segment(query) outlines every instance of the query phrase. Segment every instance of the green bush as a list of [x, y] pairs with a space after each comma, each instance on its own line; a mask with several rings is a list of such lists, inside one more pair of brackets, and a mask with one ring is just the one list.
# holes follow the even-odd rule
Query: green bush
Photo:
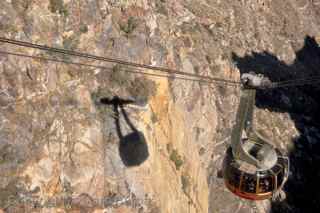
[[12, 161], [14, 157], [12, 156], [14, 156], [12, 148], [12, 146], [8, 144], [7, 144], [1, 148], [0, 151], [0, 164], [6, 163]]
[[122, 24], [120, 24], [120, 30], [124, 32], [128, 35], [132, 33], [137, 26], [136, 19], [135, 21], [134, 17], [129, 17], [129, 18], [127, 22], [128, 23]]
[[79, 31], [82, 33], [87, 33], [88, 31], [88, 26], [84, 24], [81, 24], [79, 28]]
[[50, 0], [49, 9], [52, 13], [56, 13], [57, 12], [62, 15], [66, 16], [68, 15], [68, 11], [66, 7], [65, 8], [63, 0]]
[[156, 6], [156, 10], [157, 12], [166, 16], [168, 15], [168, 11], [165, 4], [165, 0], [159, 0], [155, 1]]
[[179, 170], [182, 165], [183, 165], [183, 161], [181, 156], [178, 153], [176, 149], [173, 149], [171, 152], [170, 156], [170, 160], [174, 162], [175, 165], [177, 170]]
[[185, 194], [188, 194], [188, 189], [190, 186], [190, 180], [189, 176], [188, 176], [184, 174], [182, 175], [181, 176], [182, 189]]

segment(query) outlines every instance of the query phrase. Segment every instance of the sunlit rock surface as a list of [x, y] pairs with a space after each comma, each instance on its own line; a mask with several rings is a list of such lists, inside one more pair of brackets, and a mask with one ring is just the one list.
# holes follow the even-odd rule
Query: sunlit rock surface
[[[317, 145], [320, 136], [318, 129], [316, 88], [308, 88], [258, 93], [256, 118], [257, 129], [293, 158], [292, 173], [289, 180], [287, 200], [281, 203], [266, 201], [254, 203], [235, 197], [224, 187], [223, 180], [217, 176], [226, 148], [230, 142], [230, 134], [239, 100], [239, 88], [222, 85], [201, 83], [191, 81], [130, 74], [122, 72], [133, 68], [50, 53], [1, 43], [0, 50], [77, 62], [106, 66], [106, 69], [63, 64], [0, 54], [0, 212], [115, 212], [119, 213], [144, 212], [183, 213], [202, 212], [233, 213], [258, 212], [316, 212], [320, 209], [318, 192], [314, 191], [320, 185], [309, 183], [320, 176], [315, 163], [319, 161]], [[273, 1], [267, 0], [225, 1], [141, 0], [130, 1], [82, 0], [2, 0], [0, 4], [0, 36], [20, 40], [156, 66], [160, 66], [191, 73], [239, 81], [240, 72], [252, 71], [266, 73], [274, 80], [284, 80], [315, 75], [319, 69], [320, 54], [316, 46], [320, 39], [320, 1], [294, 0]], [[142, 111], [125, 105], [124, 110], [136, 131], [142, 132], [147, 146], [147, 159], [137, 165], [128, 166], [119, 152], [119, 139], [114, 106], [100, 103], [101, 98], [111, 99], [116, 96], [124, 100], [132, 98], [148, 100], [148, 104]], [[122, 112], [118, 117], [123, 137], [135, 132], [128, 124]], [[304, 141], [298, 144], [293, 142], [303, 137]], [[306, 43], [307, 34], [310, 41]], [[131, 150], [137, 153], [142, 150]]]

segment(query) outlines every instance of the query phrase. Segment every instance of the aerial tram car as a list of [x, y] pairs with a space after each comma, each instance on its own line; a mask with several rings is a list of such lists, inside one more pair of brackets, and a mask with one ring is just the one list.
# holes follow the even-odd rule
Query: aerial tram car
[[256, 132], [253, 128], [253, 116], [255, 100], [256, 90], [268, 87], [271, 83], [269, 80], [261, 75], [257, 75], [250, 73], [241, 75], [241, 83], [240, 102], [237, 113], [236, 122], [231, 134], [231, 146], [227, 149], [222, 168], [223, 176], [226, 187], [237, 196], [247, 199], [254, 200], [261, 200], [273, 198], [279, 195], [288, 177], [289, 171], [289, 159], [285, 156], [266, 139]]

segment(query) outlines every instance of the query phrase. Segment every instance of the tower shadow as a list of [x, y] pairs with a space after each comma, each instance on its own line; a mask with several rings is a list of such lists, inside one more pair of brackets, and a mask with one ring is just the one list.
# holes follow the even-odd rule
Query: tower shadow
[[[290, 176], [284, 188], [288, 198], [282, 202], [272, 202], [272, 213], [298, 212], [300, 213], [315, 212], [320, 212], [320, 113], [320, 86], [319, 85], [309, 85], [269, 90], [258, 90], [256, 97], [256, 106], [259, 108], [266, 108], [271, 111], [288, 113], [300, 135], [292, 140], [293, 148], [289, 153], [290, 163]], [[241, 57], [233, 53], [232, 58], [242, 74], [252, 71], [264, 75], [274, 82], [297, 79], [298, 78], [307, 78], [315, 76], [320, 76], [320, 49], [314, 38], [306, 36], [303, 47], [296, 52], [296, 60], [291, 64], [287, 64], [268, 52], [255, 53]]]
[[[124, 105], [129, 104], [134, 104], [134, 101], [130, 100], [124, 100], [117, 97], [112, 98], [114, 99], [103, 98], [99, 101], [103, 104], [110, 105], [114, 106], [113, 107], [116, 130], [119, 139], [119, 150], [120, 156], [124, 165], [128, 167], [137, 166], [141, 165], [149, 156], [148, 147], [143, 133], [137, 130], [130, 120], [124, 108]], [[127, 125], [130, 127], [131, 133], [124, 136], [121, 129], [119, 108]]]

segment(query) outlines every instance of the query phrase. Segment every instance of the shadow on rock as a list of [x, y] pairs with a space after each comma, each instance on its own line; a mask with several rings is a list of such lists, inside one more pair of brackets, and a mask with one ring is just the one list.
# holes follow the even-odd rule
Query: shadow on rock
[[[138, 166], [144, 162], [149, 156], [148, 147], [143, 133], [137, 130], [132, 123], [129, 118], [124, 108], [124, 105], [129, 104], [134, 104], [134, 101], [130, 100], [123, 100], [118, 97], [114, 97], [113, 99], [102, 98], [100, 101], [102, 104], [111, 105], [113, 106], [115, 122], [117, 134], [120, 140], [119, 149], [120, 156], [124, 164], [128, 167], [134, 166]], [[121, 129], [119, 108], [127, 125], [131, 128], [131, 133], [124, 136]]]
[[[290, 117], [294, 122], [297, 129], [300, 133], [298, 137], [293, 139], [293, 149], [289, 150], [290, 166], [291, 173], [284, 189], [287, 195], [287, 199], [281, 203], [277, 202], [272, 203], [272, 212], [276, 213], [281, 212], [320, 212], [320, 130], [320, 85], [307, 85], [280, 89], [268, 90], [261, 90], [257, 91], [256, 102], [257, 107], [262, 108], [266, 108], [272, 111], [289, 113]], [[307, 36], [302, 49], [296, 51], [296, 59], [292, 64], [288, 65], [287, 64], [268, 52], [256, 53], [242, 57], [233, 54], [233, 59], [242, 74], [250, 71], [263, 74], [269, 78], [273, 82], [289, 80], [300, 78], [309, 78], [315, 76], [320, 76], [320, 49], [314, 38]]]

